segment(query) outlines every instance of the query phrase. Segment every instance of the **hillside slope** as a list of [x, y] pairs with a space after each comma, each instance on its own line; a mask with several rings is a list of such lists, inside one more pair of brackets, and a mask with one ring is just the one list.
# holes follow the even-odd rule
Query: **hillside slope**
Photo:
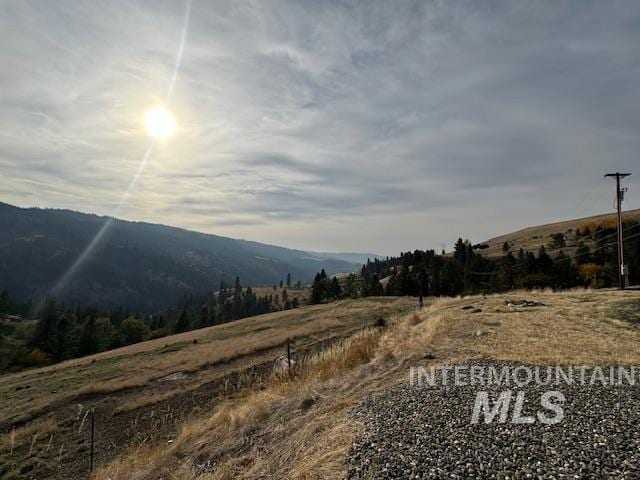
[[[346, 300], [331, 304], [310, 306], [258, 316], [150, 341], [42, 368], [0, 376], [0, 480], [11, 479], [16, 472], [29, 472], [29, 478], [87, 479], [88, 467], [86, 453], [89, 421], [82, 420], [90, 408], [95, 408], [98, 437], [97, 462], [103, 465], [141, 445], [162, 445], [176, 436], [186, 419], [206, 415], [227, 398], [242, 396], [268, 379], [274, 360], [287, 351], [287, 339], [291, 339], [292, 354], [296, 360], [363, 330], [376, 319], [402, 315], [414, 306], [413, 299], [392, 297]], [[15, 428], [13, 447], [10, 438]], [[38, 437], [31, 446], [34, 433]], [[46, 445], [52, 435], [51, 445]]]
[[[293, 281], [309, 282], [320, 269], [324, 268], [331, 273], [356, 270], [360, 265], [327, 256], [248, 241], [206, 234], [155, 224], [113, 220], [96, 247], [57, 295], [66, 302], [113, 307], [123, 306], [138, 312], [153, 312], [165, 306], [184, 292], [200, 292], [218, 288], [221, 279], [230, 285], [238, 275], [245, 286], [269, 285], [278, 282], [291, 273]], [[20, 298], [33, 298], [48, 293], [87, 247], [109, 218], [64, 210], [20, 208], [0, 203], [0, 289], [5, 288]]]
[[[524, 228], [520, 230], [495, 237], [481, 243], [490, 247], [480, 252], [484, 255], [494, 257], [503, 255], [502, 247], [505, 242], [509, 243], [513, 253], [521, 248], [535, 252], [543, 245], [548, 248], [552, 234], [561, 233], [566, 234], [567, 246], [563, 251], [569, 255], [575, 248], [576, 239], [574, 234], [577, 228], [582, 228], [588, 225], [592, 228], [598, 225], [615, 225], [616, 219], [616, 213], [610, 213], [552, 223]], [[623, 212], [623, 221], [633, 220], [640, 221], [640, 208]], [[589, 244], [589, 238], [585, 238], [585, 243]]]
[[[435, 300], [431, 306], [396, 319], [385, 331], [368, 330], [354, 336], [344, 344], [331, 348], [304, 363], [293, 380], [273, 381], [265, 388], [248, 392], [246, 396], [228, 399], [203, 418], [186, 421], [177, 437], [149, 449], [137, 449], [98, 471], [94, 479], [161, 478], [216, 480], [243, 478], [331, 479], [336, 478], [472, 478], [464, 473], [481, 462], [465, 458], [467, 453], [516, 444], [513, 455], [523, 452], [539, 462], [538, 468], [550, 467], [554, 452], [532, 457], [529, 449], [555, 440], [550, 429], [536, 429], [529, 425], [499, 424], [493, 431], [487, 426], [460, 449], [461, 424], [468, 428], [474, 398], [458, 400], [449, 387], [432, 390], [408, 389], [410, 366], [460, 365], [466, 362], [510, 362], [531, 365], [635, 365], [640, 361], [637, 307], [640, 300], [638, 291], [586, 290], [568, 292], [513, 292], [509, 294]], [[568, 447], [576, 446], [598, 450], [598, 461], [608, 457], [633, 460], [638, 428], [625, 411], [603, 410], [611, 404], [589, 388], [568, 390], [553, 386], [567, 392], [567, 423], [557, 424], [561, 445], [551, 444], [560, 453], [568, 475], [583, 478], [637, 478], [623, 475], [607, 477], [598, 465], [590, 465], [592, 475], [578, 475], [582, 456]], [[485, 457], [489, 469], [473, 478], [520, 478], [519, 465], [500, 460], [513, 457], [499, 452], [504, 457]], [[578, 416], [596, 427], [604, 411], [611, 428], [606, 438], [590, 428], [570, 437], [561, 435], [565, 426], [572, 429]], [[439, 456], [426, 467], [412, 455], [437, 451], [447, 441], [447, 457]], [[414, 393], [413, 403], [387, 396], [398, 388]], [[449, 420], [451, 427], [436, 431], [431, 428], [430, 418]], [[537, 302], [533, 307], [510, 306], [507, 302], [524, 298]], [[368, 405], [380, 398], [370, 417], [359, 405]], [[599, 408], [581, 411], [583, 399]], [[389, 433], [381, 437], [376, 430], [376, 421]], [[423, 470], [421, 476], [411, 476], [413, 467]], [[387, 415], [379, 419], [374, 416], [376, 411]], [[460, 404], [459, 412], [451, 407]]]

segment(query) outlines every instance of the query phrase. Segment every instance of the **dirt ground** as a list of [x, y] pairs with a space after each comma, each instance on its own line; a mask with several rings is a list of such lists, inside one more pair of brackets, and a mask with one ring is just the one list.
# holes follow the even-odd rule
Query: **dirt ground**
[[339, 348], [330, 347], [309, 364], [307, 373], [286, 384], [276, 383], [242, 397], [225, 400], [210, 415], [186, 422], [173, 442], [127, 453], [96, 473], [95, 479], [140, 479], [211, 480], [280, 478], [303, 479], [343, 478], [347, 469], [346, 458], [355, 438], [362, 428], [348, 413], [371, 395], [408, 381], [410, 366], [451, 365], [466, 361], [492, 359], [533, 364], [571, 365], [640, 365], [639, 291], [578, 290], [557, 293], [545, 291], [431, 300], [427, 308], [412, 311], [396, 319], [383, 331], [357, 334]]
[[291, 337], [294, 358], [298, 358], [328, 346], [374, 324], [377, 319], [404, 312], [413, 307], [413, 299], [379, 298], [347, 301], [329, 305], [311, 306], [252, 318], [152, 341], [54, 366], [0, 377], [0, 478], [38, 478], [75, 479], [90, 475], [91, 420], [93, 411], [95, 431], [94, 464], [99, 466], [133, 450], [152, 445], [170, 444], [185, 423], [210, 415], [220, 401], [240, 398], [248, 392], [258, 389], [271, 372], [274, 360], [286, 352], [286, 339]]

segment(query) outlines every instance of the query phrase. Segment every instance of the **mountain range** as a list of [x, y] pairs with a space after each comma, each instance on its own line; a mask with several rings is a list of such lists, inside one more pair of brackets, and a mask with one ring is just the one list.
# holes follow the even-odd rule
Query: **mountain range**
[[[123, 307], [142, 313], [158, 311], [182, 294], [217, 290], [223, 281], [230, 287], [239, 276], [243, 286], [263, 286], [277, 283], [291, 274], [292, 282], [308, 283], [322, 267], [330, 274], [357, 270], [365, 259], [376, 255], [352, 253], [338, 254], [309, 252], [191, 231], [163, 225], [129, 221], [66, 210], [17, 207], [0, 202], [0, 288], [19, 298], [38, 298], [53, 292], [57, 298], [66, 302], [110, 308]], [[95, 246], [83, 256], [87, 246], [98, 236]], [[71, 274], [67, 273], [77, 263]]]

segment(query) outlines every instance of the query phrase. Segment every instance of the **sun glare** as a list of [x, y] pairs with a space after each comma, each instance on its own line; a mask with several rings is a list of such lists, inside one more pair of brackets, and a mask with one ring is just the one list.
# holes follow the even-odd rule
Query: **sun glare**
[[156, 138], [165, 139], [173, 135], [176, 129], [176, 123], [170, 111], [163, 107], [156, 107], [146, 113], [146, 128], [150, 135]]

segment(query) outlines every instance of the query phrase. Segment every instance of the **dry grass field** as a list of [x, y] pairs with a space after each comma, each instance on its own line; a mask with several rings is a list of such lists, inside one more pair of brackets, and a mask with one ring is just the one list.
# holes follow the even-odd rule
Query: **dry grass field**
[[258, 297], [262, 297], [270, 295], [277, 296], [282, 304], [283, 292], [286, 288], [288, 298], [291, 302], [296, 297], [301, 305], [305, 305], [310, 304], [311, 289], [307, 287], [296, 288], [295, 286], [281, 288], [277, 285], [276, 288], [268, 287], [256, 287], [251, 289]]
[[[547, 249], [554, 233], [564, 233], [567, 238], [567, 247], [563, 249], [564, 253], [571, 254], [575, 249], [575, 239], [573, 234], [577, 228], [589, 225], [592, 231], [597, 225], [604, 224], [615, 225], [616, 217], [615, 213], [611, 213], [548, 224], [530, 227], [490, 239], [482, 243], [489, 245], [488, 249], [479, 251], [484, 255], [491, 257], [503, 256], [502, 247], [505, 241], [512, 245], [512, 252], [516, 253], [519, 248], [536, 252], [543, 244]], [[623, 212], [623, 220], [640, 220], [640, 208]], [[586, 238], [585, 243], [591, 246], [590, 240]]]
[[[248, 389], [246, 395], [225, 400], [209, 415], [184, 423], [178, 436], [170, 443], [135, 450], [100, 469], [93, 479], [197, 479], [268, 478], [301, 479], [340, 478], [346, 473], [345, 456], [360, 428], [348, 415], [348, 411], [370, 394], [398, 383], [408, 381], [409, 366], [447, 364], [470, 359], [495, 359], [544, 364], [640, 364], [640, 291], [582, 290], [568, 292], [517, 292], [500, 295], [436, 300], [426, 308], [398, 315], [385, 330], [369, 329], [309, 357], [297, 367], [295, 377], [273, 378], [261, 389]], [[509, 306], [508, 301], [529, 299], [542, 304], [534, 307]]]
[[163, 443], [171, 439], [188, 419], [201, 416], [213, 408], [220, 399], [243, 396], [248, 387], [257, 388], [263, 383], [275, 358], [285, 353], [287, 338], [291, 338], [295, 357], [315, 351], [372, 325], [380, 318], [385, 318], [412, 309], [414, 300], [406, 298], [372, 298], [305, 307], [259, 316], [133, 345], [127, 347], [42, 368], [0, 376], [0, 479], [19, 478], [80, 478], [88, 474], [89, 411], [94, 408], [98, 435], [97, 463], [105, 463], [133, 446]]

